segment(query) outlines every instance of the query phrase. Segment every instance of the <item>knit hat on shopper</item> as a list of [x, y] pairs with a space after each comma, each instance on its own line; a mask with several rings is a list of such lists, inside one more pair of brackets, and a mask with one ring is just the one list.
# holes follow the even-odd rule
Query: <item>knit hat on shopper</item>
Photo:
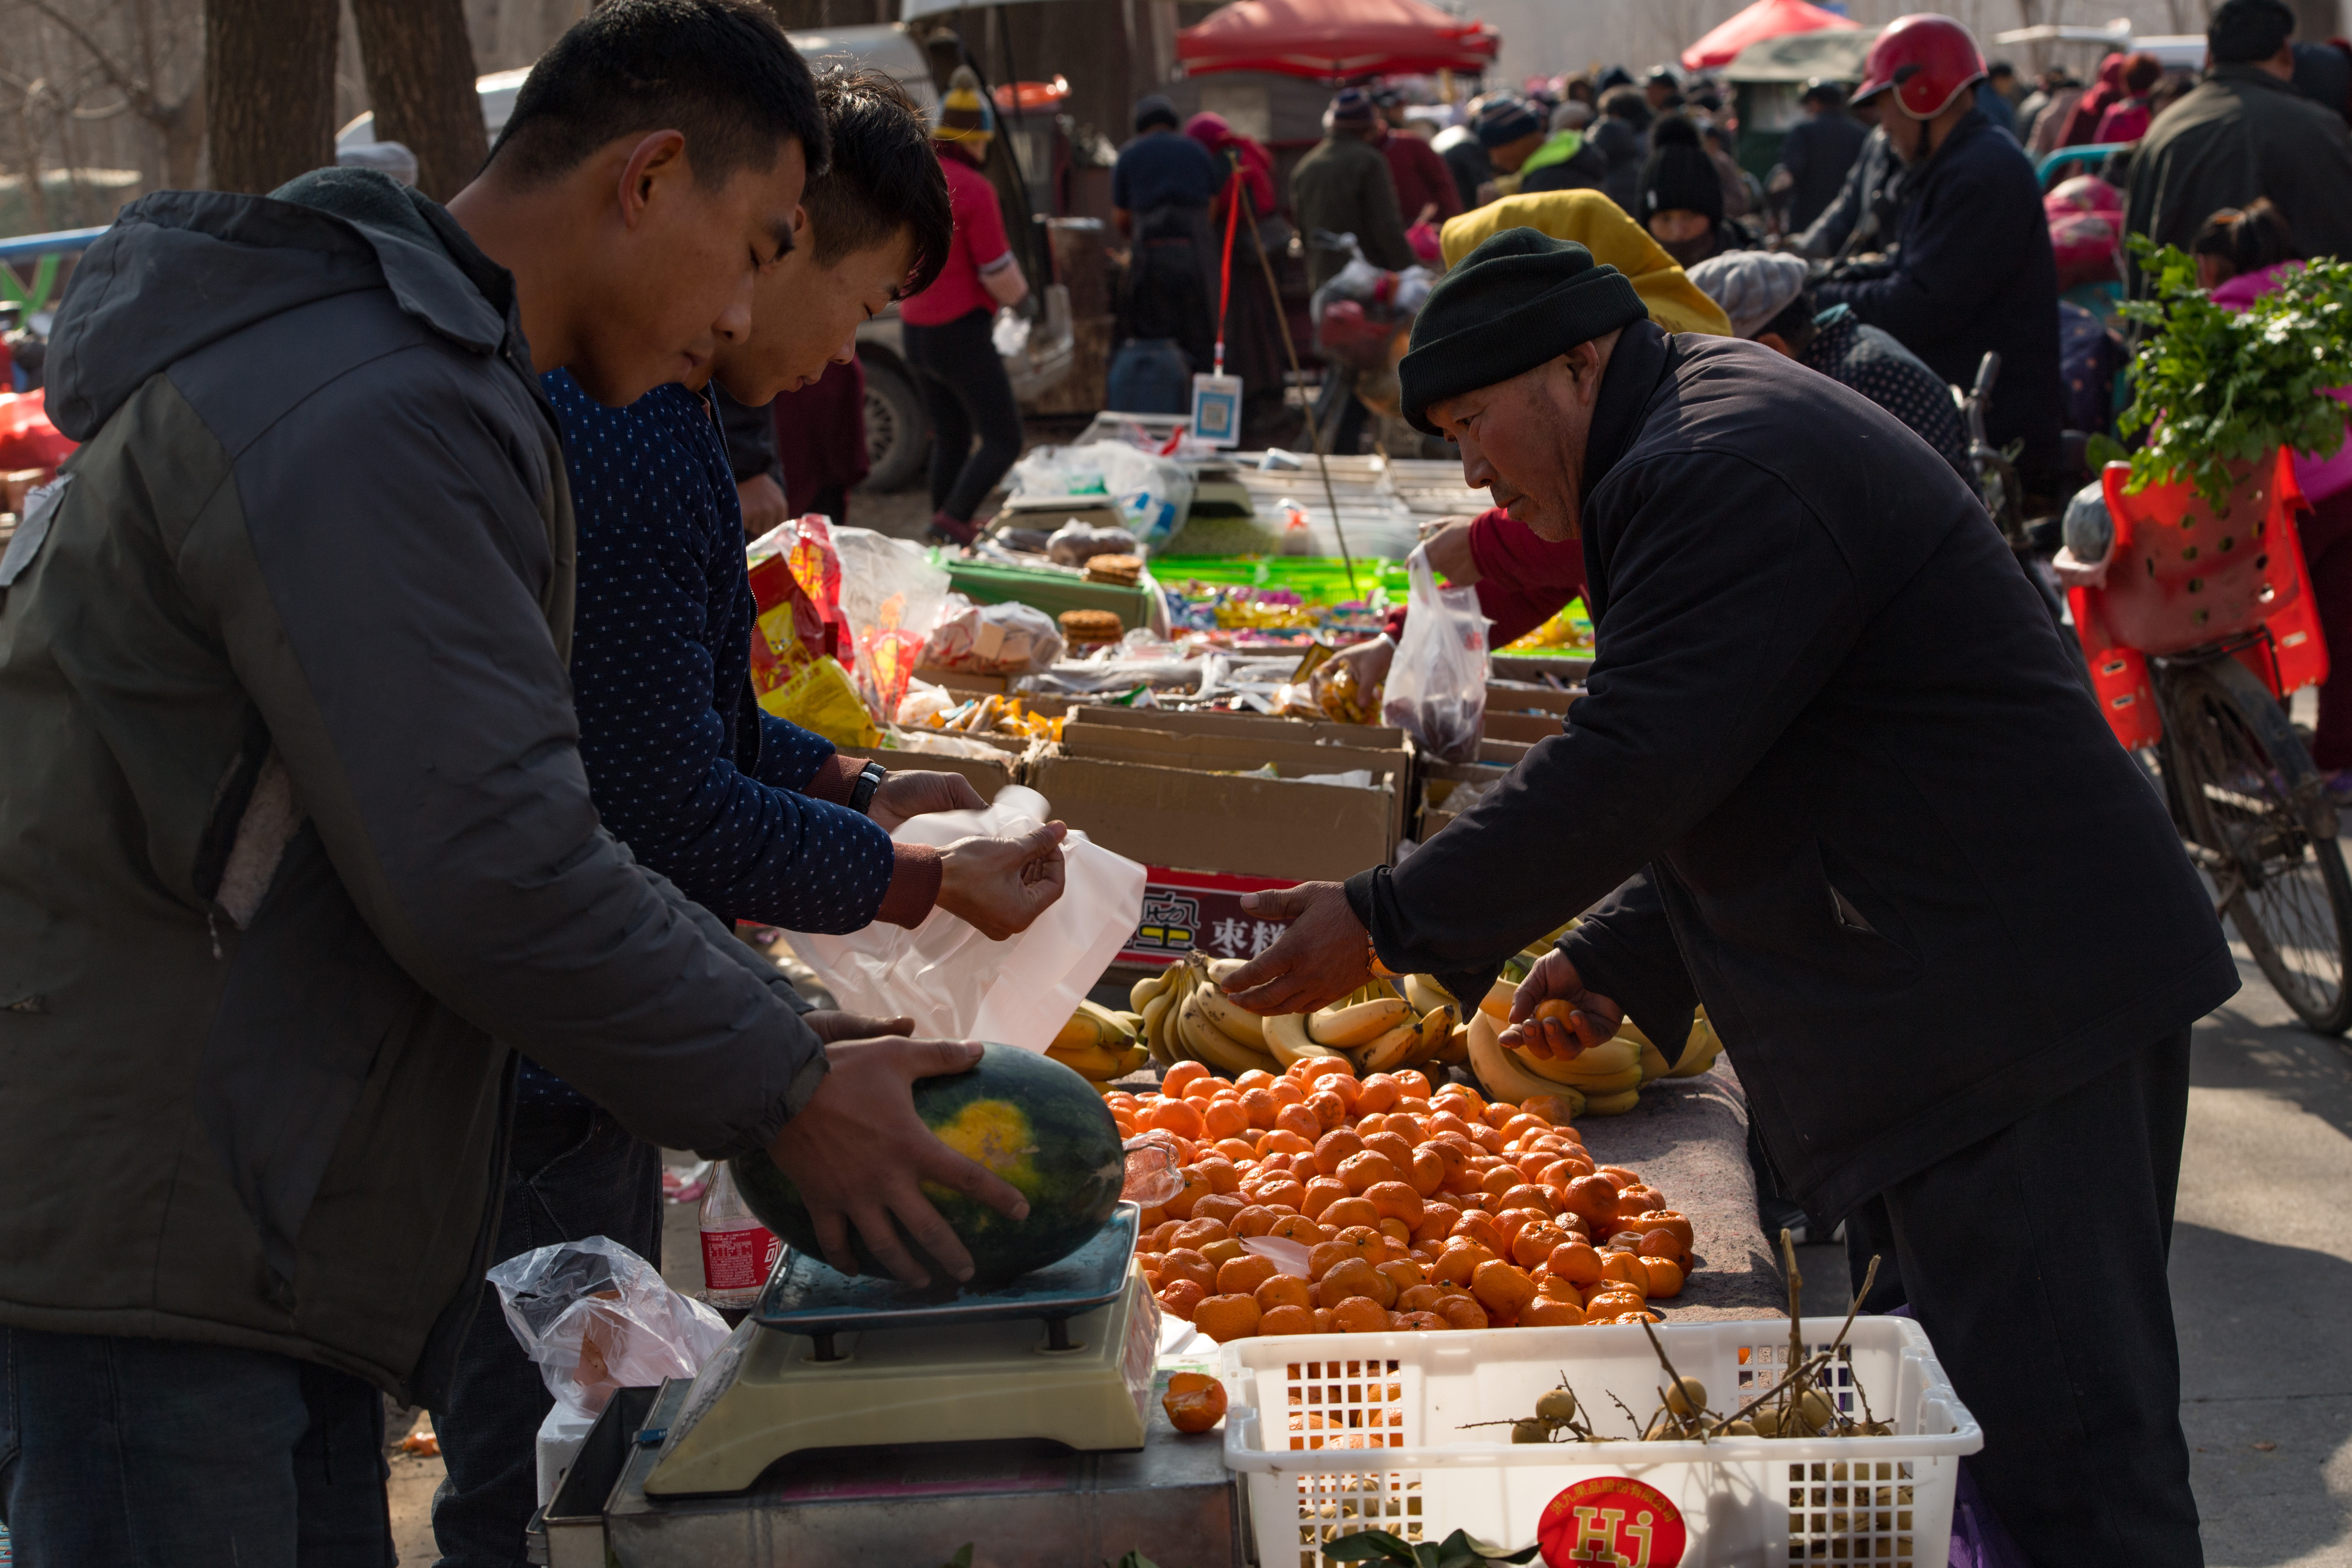
[[1481, 146], [1489, 149], [1504, 146], [1545, 131], [1544, 121], [1528, 103], [1515, 98], [1497, 98], [1482, 106], [1473, 122], [1474, 134]]
[[1360, 88], [1350, 87], [1341, 89], [1328, 102], [1327, 119], [1332, 129], [1361, 132], [1369, 130], [1374, 121], [1377, 107], [1371, 95]]
[[1629, 280], [1612, 266], [1596, 263], [1587, 247], [1520, 226], [1494, 234], [1456, 264], [1431, 291], [1412, 328], [1411, 350], [1398, 365], [1403, 417], [1427, 435], [1441, 435], [1425, 412], [1433, 404], [1511, 379], [1576, 347], [1648, 317], [1647, 309]]
[[1754, 338], [1805, 290], [1809, 269], [1805, 260], [1789, 254], [1744, 250], [1725, 252], [1692, 266], [1686, 272], [1691, 282], [1725, 310], [1737, 337]]
[[931, 134], [936, 141], [964, 144], [976, 155], [984, 151], [995, 130], [995, 112], [982, 91], [977, 77], [971, 68], [959, 66], [952, 74], [947, 92], [943, 95], [939, 121]]
[[1635, 218], [1645, 223], [1660, 212], [1684, 210], [1700, 213], [1716, 224], [1724, 219], [1723, 196], [1719, 175], [1705, 149], [1696, 124], [1680, 115], [1662, 117], [1652, 129], [1653, 151], [1642, 172]]

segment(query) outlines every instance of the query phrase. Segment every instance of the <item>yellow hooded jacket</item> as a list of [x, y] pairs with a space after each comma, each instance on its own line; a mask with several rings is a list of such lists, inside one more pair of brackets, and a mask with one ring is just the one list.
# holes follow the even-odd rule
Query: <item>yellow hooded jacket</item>
[[1568, 190], [1509, 196], [1447, 221], [1440, 233], [1444, 260], [1449, 268], [1492, 235], [1512, 227], [1531, 227], [1550, 237], [1584, 245], [1598, 262], [1612, 265], [1631, 280], [1656, 324], [1665, 331], [1732, 336], [1729, 320], [1721, 308], [1694, 284], [1658, 242], [1601, 192], [1591, 190]]

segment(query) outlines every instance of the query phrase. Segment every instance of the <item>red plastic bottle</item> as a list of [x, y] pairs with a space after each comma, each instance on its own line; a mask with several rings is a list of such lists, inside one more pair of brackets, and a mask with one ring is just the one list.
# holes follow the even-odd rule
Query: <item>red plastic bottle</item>
[[782, 1250], [782, 1243], [749, 1211], [726, 1163], [720, 1163], [702, 1200], [698, 1217], [707, 1299], [712, 1307], [747, 1309], [754, 1304]]

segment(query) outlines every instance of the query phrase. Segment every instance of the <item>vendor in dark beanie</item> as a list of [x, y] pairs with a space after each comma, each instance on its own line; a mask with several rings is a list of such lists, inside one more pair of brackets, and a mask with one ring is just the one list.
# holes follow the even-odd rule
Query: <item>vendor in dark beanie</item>
[[1681, 115], [1666, 115], [1652, 130], [1652, 153], [1642, 173], [1635, 216], [1685, 269], [1726, 250], [1744, 247], [1741, 236], [1726, 220], [1720, 176], [1704, 146], [1697, 126]]
[[[2209, 67], [2200, 84], [2157, 115], [2132, 160], [2127, 182], [2126, 228], [2186, 249], [2212, 212], [2267, 197], [2287, 221], [2296, 252], [2305, 257], [2352, 257], [2352, 137], [2341, 114], [2305, 99], [2294, 89], [2294, 14], [2282, 0], [2221, 0], [2208, 26]], [[2141, 270], [2126, 259], [2135, 290], [2140, 286]]]
[[[1400, 368], [1405, 417], [1459, 444], [1465, 478], [1545, 540], [1581, 539], [1598, 657], [1567, 732], [1538, 742], [1496, 788], [1398, 866], [1244, 898], [1255, 919], [1288, 922], [1282, 937], [1223, 984], [1241, 1005], [1264, 1015], [1311, 1011], [1385, 972], [1433, 974], [1458, 998], [1484, 997], [1506, 958], [1582, 915], [1517, 989], [1504, 1046], [1565, 1058], [1610, 1037], [1627, 1015], [1675, 1058], [1702, 1002], [1745, 1087], [1752, 1122], [1787, 1191], [1821, 1222], [1862, 1215], [1954, 1385], [1987, 1437], [1969, 1472], [2031, 1562], [2189, 1568], [2202, 1562], [2183, 1436], [2166, 1260], [2188, 1095], [2189, 1026], [2238, 989], [2230, 949], [2163, 806], [2084, 691], [2042, 602], [1973, 493], [1934, 450], [1875, 404], [1753, 342], [1661, 331], [1623, 279], [1577, 246], [1517, 228], [1487, 238], [1431, 291]], [[1569, 1003], [1568, 1020], [1532, 1016], [1547, 999]], [[2035, 1283], [2063, 1277], [2063, 1302]]]

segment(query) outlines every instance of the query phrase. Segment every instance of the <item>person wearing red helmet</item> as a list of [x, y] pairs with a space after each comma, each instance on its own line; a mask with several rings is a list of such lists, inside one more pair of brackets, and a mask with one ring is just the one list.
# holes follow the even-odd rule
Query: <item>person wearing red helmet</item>
[[1816, 290], [1822, 305], [1847, 304], [1858, 320], [1888, 331], [1948, 382], [1969, 384], [1986, 351], [1999, 352], [2001, 366], [1987, 420], [1992, 445], [2024, 444], [2019, 469], [2030, 492], [2052, 496], [2058, 489], [2063, 416], [2056, 271], [2034, 170], [2021, 148], [1976, 107], [1976, 88], [1987, 72], [1973, 37], [1961, 24], [1942, 16], [1915, 14], [1889, 24], [1871, 47], [1856, 101], [1878, 100], [1888, 145], [1906, 167], [1905, 203], [1891, 261], [1842, 269]]

